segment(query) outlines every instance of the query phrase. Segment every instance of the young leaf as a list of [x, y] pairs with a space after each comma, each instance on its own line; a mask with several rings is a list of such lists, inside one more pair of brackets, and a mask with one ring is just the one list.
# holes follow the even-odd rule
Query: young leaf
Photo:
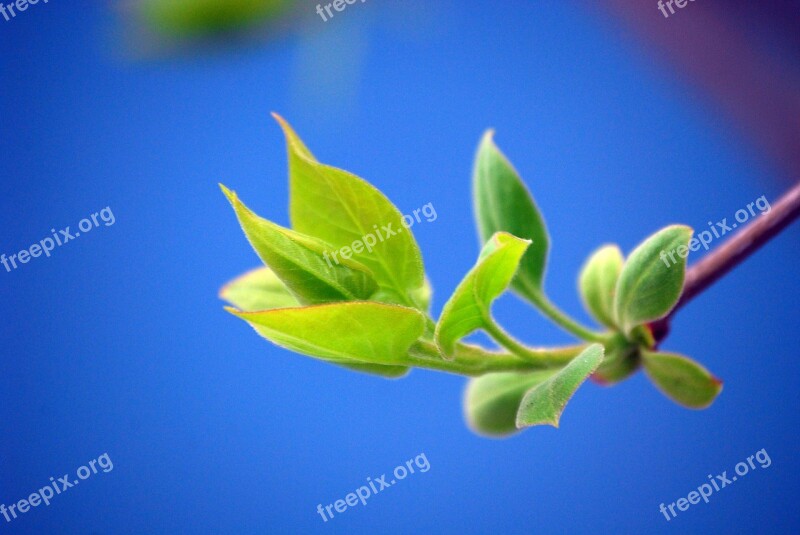
[[228, 302], [239, 309], [245, 311], [255, 311], [279, 308], [297, 307], [301, 304], [288, 290], [285, 285], [275, 274], [272, 270], [266, 267], [262, 267], [249, 271], [226, 284], [220, 291], [219, 297]]
[[464, 399], [464, 413], [469, 426], [475, 432], [484, 436], [497, 437], [509, 435], [518, 431], [516, 424], [516, 416], [523, 397], [528, 390], [553, 375], [554, 370], [544, 370], [526, 373], [512, 372], [491, 373], [470, 380], [466, 389]]
[[238, 198], [235, 193], [221, 185], [222, 190], [228, 198], [236, 213], [243, 230], [257, 254], [276, 274], [301, 304], [315, 304], [329, 302], [368, 299], [378, 288], [377, 283], [367, 268], [352, 260], [344, 260], [340, 262], [331, 261], [329, 254], [333, 247], [308, 236], [286, 229], [258, 216], [248, 209]]
[[290, 180], [290, 212], [293, 229], [317, 237], [333, 245], [339, 258], [352, 257], [369, 268], [381, 288], [390, 291], [396, 302], [414, 305], [409, 293], [420, 288], [425, 280], [421, 253], [412, 233], [403, 225], [403, 216], [393, 204], [375, 187], [353, 174], [318, 162], [289, 125], [281, 117], [274, 115], [284, 131], [288, 149]]
[[338, 363], [357, 364], [362, 363], [388, 365], [403, 365], [410, 347], [424, 331], [425, 318], [418, 310], [400, 306], [368, 302], [350, 302], [253, 312], [245, 312], [227, 308], [229, 312], [247, 321], [263, 336], [277, 345], [296, 352]]
[[515, 169], [493, 141], [493, 133], [490, 129], [484, 135], [476, 156], [473, 174], [474, 200], [477, 223], [482, 242], [486, 242], [494, 233], [502, 231], [532, 241], [520, 264], [520, 267], [512, 283], [513, 290], [534, 301], [536, 295], [543, 293], [543, 281], [549, 247], [549, 238], [544, 221], [531, 195]]
[[521, 258], [530, 242], [503, 232], [498, 232], [485, 244], [477, 263], [462, 281], [444, 307], [435, 331], [435, 341], [441, 352], [448, 358], [452, 355], [457, 341], [470, 333], [487, 325], [490, 320], [490, 305], [508, 286], [519, 264]]
[[681, 248], [688, 251], [687, 245], [693, 232], [691, 228], [674, 224], [663, 229], [648, 238], [633, 251], [625, 262], [617, 282], [614, 306], [617, 323], [626, 334], [638, 325], [658, 319], [666, 315], [676, 304], [681, 294], [685, 275], [686, 257], [679, 254], [673, 266], [668, 254]]
[[624, 260], [620, 249], [615, 245], [606, 245], [594, 252], [584, 266], [579, 277], [579, 287], [583, 302], [588, 312], [592, 314], [600, 323], [610, 328], [615, 328], [614, 313], [614, 297], [617, 281], [623, 266]]
[[558, 428], [560, 417], [566, 404], [580, 385], [597, 369], [603, 359], [603, 346], [599, 344], [593, 344], [586, 349], [577, 357], [551, 377], [526, 393], [520, 405], [516, 418], [516, 426], [520, 428], [547, 424]]
[[722, 382], [701, 365], [690, 359], [681, 355], [646, 351], [642, 352], [644, 370], [652, 382], [668, 397], [677, 403], [688, 408], [701, 409], [708, 407], [722, 390]]
[[[248, 272], [227, 284], [220, 292], [220, 297], [246, 312], [266, 310], [280, 308], [296, 307], [300, 304], [285, 286], [269, 268], [263, 267]], [[388, 378], [397, 378], [405, 375], [409, 372], [409, 367], [359, 363], [353, 361], [341, 359], [325, 359], [331, 363], [355, 371], [382, 376]], [[265, 330], [261, 335], [267, 335]], [[256, 331], [261, 328], [256, 326]]]

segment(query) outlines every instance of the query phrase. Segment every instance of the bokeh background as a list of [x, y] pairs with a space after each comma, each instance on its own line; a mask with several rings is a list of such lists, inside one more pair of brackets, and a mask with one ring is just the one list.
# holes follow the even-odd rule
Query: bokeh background
[[[603, 242], [618, 242], [626, 252], [666, 223], [682, 222], [701, 230], [764, 195], [773, 203], [796, 179], [799, 70], [796, 15], [789, 2], [764, 2], [758, 18], [740, 2], [697, 1], [665, 20], [653, 2], [484, 2], [367, 0], [323, 22], [306, 1], [279, 20], [236, 37], [187, 44], [157, 34], [136, 18], [135, 4], [42, 1], [0, 27], [0, 252], [11, 254], [109, 205], [117, 220], [9, 273], [0, 269], [0, 503], [11, 504], [107, 451], [115, 466], [9, 523], [0, 518], [0, 533], [635, 533], [797, 533], [800, 528], [798, 432], [799, 226], [789, 229], [680, 312], [664, 347], [696, 357], [726, 382], [723, 393], [709, 410], [682, 410], [658, 393], [641, 374], [611, 390], [587, 383], [568, 406], [559, 429], [537, 428], [503, 441], [480, 438], [467, 430], [460, 412], [464, 378], [419, 370], [398, 382], [352, 373], [273, 347], [224, 310], [216, 292], [225, 281], [258, 264], [216, 182], [224, 182], [262, 215], [287, 225], [287, 174], [283, 138], [268, 112], [278, 111], [290, 120], [320, 160], [352, 170], [381, 188], [403, 212], [433, 202], [439, 219], [414, 227], [434, 288], [436, 313], [477, 256], [469, 183], [473, 152], [484, 128], [496, 127], [498, 142], [523, 174], [545, 215], [553, 240], [546, 286], [557, 304], [587, 322], [574, 287], [584, 257]], [[329, 503], [424, 451], [432, 466], [324, 524], [314, 509]], [[672, 502], [764, 447], [773, 461], [667, 523], [658, 504]], [[512, 333], [534, 345], [571, 340], [510, 295], [496, 304], [496, 314]], [[704, 56], [713, 43], [718, 58]]]

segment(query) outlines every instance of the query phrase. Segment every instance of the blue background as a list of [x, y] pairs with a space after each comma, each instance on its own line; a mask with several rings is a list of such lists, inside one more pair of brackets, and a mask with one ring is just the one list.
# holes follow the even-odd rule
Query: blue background
[[[664, 347], [693, 356], [726, 381], [724, 391], [712, 408], [694, 413], [670, 403], [640, 374], [612, 390], [587, 383], [569, 404], [559, 430], [539, 427], [503, 441], [482, 439], [468, 431], [460, 414], [464, 378], [420, 370], [397, 382], [351, 373], [275, 348], [223, 310], [216, 292], [225, 281], [258, 264], [216, 182], [224, 182], [263, 216], [288, 224], [286, 166], [282, 135], [268, 113], [277, 110], [290, 120], [319, 158], [368, 178], [406, 212], [432, 201], [439, 219], [414, 226], [435, 291], [436, 313], [478, 254], [468, 182], [474, 150], [484, 128], [496, 127], [497, 141], [521, 171], [544, 212], [553, 240], [546, 286], [554, 301], [587, 323], [574, 284], [584, 258], [602, 242], [617, 242], [627, 252], [649, 233], [677, 221], [702, 229], [764, 195], [773, 202], [789, 184], [695, 93], [610, 22], [573, 3], [411, 2], [401, 8], [374, 1], [357, 4], [327, 23], [315, 18], [312, 5], [275, 37], [217, 52], [139, 59], [108, 6], [55, 2], [37, 5], [0, 27], [2, 90], [0, 101], [0, 252], [11, 254], [109, 205], [117, 220], [9, 273], [0, 269], [0, 503], [11, 504], [107, 451], [114, 471], [97, 475], [9, 524], [0, 518], [1, 533], [386, 533], [664, 533], [799, 532], [798, 371], [799, 227], [794, 226], [680, 312]], [[423, 452], [432, 466], [324, 524], [315, 511], [317, 503], [328, 504]], [[667, 523], [659, 509], [764, 447], [773, 461]], [[509, 295], [496, 304], [495, 313], [510, 331], [531, 344], [564, 343], [571, 339]]]

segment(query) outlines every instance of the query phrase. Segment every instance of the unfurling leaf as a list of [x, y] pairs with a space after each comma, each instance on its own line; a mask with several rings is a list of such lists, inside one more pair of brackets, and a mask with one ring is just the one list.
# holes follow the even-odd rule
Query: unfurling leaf
[[495, 232], [506, 232], [518, 237], [532, 241], [520, 264], [519, 269], [512, 283], [513, 289], [530, 300], [543, 293], [543, 281], [549, 247], [549, 238], [544, 221], [531, 195], [515, 169], [493, 141], [493, 131], [488, 131], [484, 136], [479, 147], [474, 165], [473, 178], [475, 213], [481, 240], [485, 243]]
[[[687, 245], [693, 232], [688, 226], [674, 225], [663, 229], [648, 238], [633, 251], [625, 262], [617, 282], [614, 306], [617, 323], [626, 334], [636, 326], [659, 319], [667, 314], [676, 304], [681, 294], [685, 275], [686, 257], [674, 253], [680, 247], [688, 251]], [[673, 252], [674, 263], [669, 258], [669, 252]]]
[[266, 267], [262, 267], [250, 271], [229, 282], [220, 291], [220, 298], [228, 302], [237, 308], [246, 312], [281, 308], [296, 307], [300, 305], [296, 298], [289, 292], [285, 285], [275, 274], [272, 270]]
[[465, 392], [464, 403], [464, 409], [465, 417], [471, 429], [480, 435], [499, 437], [509, 435], [518, 431], [516, 424], [516, 418], [523, 396], [533, 387], [553, 375], [554, 369], [524, 373], [516, 372], [493, 373], [470, 379]]
[[490, 320], [490, 308], [492, 303], [508, 286], [518, 267], [520, 260], [530, 242], [504, 232], [497, 232], [485, 245], [476, 264], [464, 278], [444, 307], [435, 332], [435, 341], [441, 352], [448, 358], [452, 355], [456, 342], [474, 331], [487, 325]]
[[581, 296], [586, 309], [602, 324], [610, 328], [615, 328], [614, 307], [614, 297], [616, 286], [624, 261], [622, 253], [616, 245], [606, 245], [594, 252], [584, 266], [579, 277], [579, 287]]
[[599, 344], [592, 344], [562, 369], [552, 376], [526, 393], [519, 408], [516, 419], [516, 427], [521, 428], [542, 425], [550, 425], [558, 428], [560, 418], [566, 404], [580, 385], [596, 370], [603, 360], [603, 346]]
[[404, 365], [410, 347], [423, 333], [425, 322], [424, 316], [417, 310], [401, 306], [368, 302], [347, 302], [296, 308], [278, 309], [255, 312], [245, 312], [227, 308], [231, 313], [247, 321], [263, 336], [279, 346], [307, 355], [339, 363], [365, 363], [387, 365]]
[[235, 193], [222, 186], [223, 191], [233, 206], [243, 230], [257, 254], [285, 284], [288, 289], [298, 300], [301, 304], [314, 304], [340, 301], [365, 300], [378, 290], [377, 282], [367, 268], [351, 259], [333, 263], [329, 257], [332, 247], [314, 238], [286, 229], [258, 216], [248, 209], [238, 198]]
[[346, 171], [319, 163], [286, 121], [275, 115], [285, 134], [288, 149], [290, 184], [290, 214], [293, 228], [297, 231], [321, 239], [333, 246], [339, 258], [353, 258], [370, 269], [382, 291], [382, 296], [392, 296], [391, 301], [402, 304], [415, 305], [410, 294], [424, 286], [424, 271], [421, 253], [412, 233], [403, 224], [403, 215], [378, 189], [362, 179]]
[[677, 403], [688, 408], [701, 409], [708, 407], [722, 390], [722, 382], [701, 365], [684, 356], [667, 353], [643, 351], [642, 356], [644, 370], [653, 383], [668, 397]]

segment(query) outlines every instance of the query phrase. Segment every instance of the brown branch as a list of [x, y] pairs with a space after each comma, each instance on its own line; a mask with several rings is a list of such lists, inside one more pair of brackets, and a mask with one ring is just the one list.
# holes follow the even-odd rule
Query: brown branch
[[687, 270], [682, 294], [677, 304], [667, 316], [650, 325], [656, 340], [660, 341], [668, 335], [670, 320], [678, 310], [770, 240], [800, 216], [800, 181], [791, 189], [763, 215]]

